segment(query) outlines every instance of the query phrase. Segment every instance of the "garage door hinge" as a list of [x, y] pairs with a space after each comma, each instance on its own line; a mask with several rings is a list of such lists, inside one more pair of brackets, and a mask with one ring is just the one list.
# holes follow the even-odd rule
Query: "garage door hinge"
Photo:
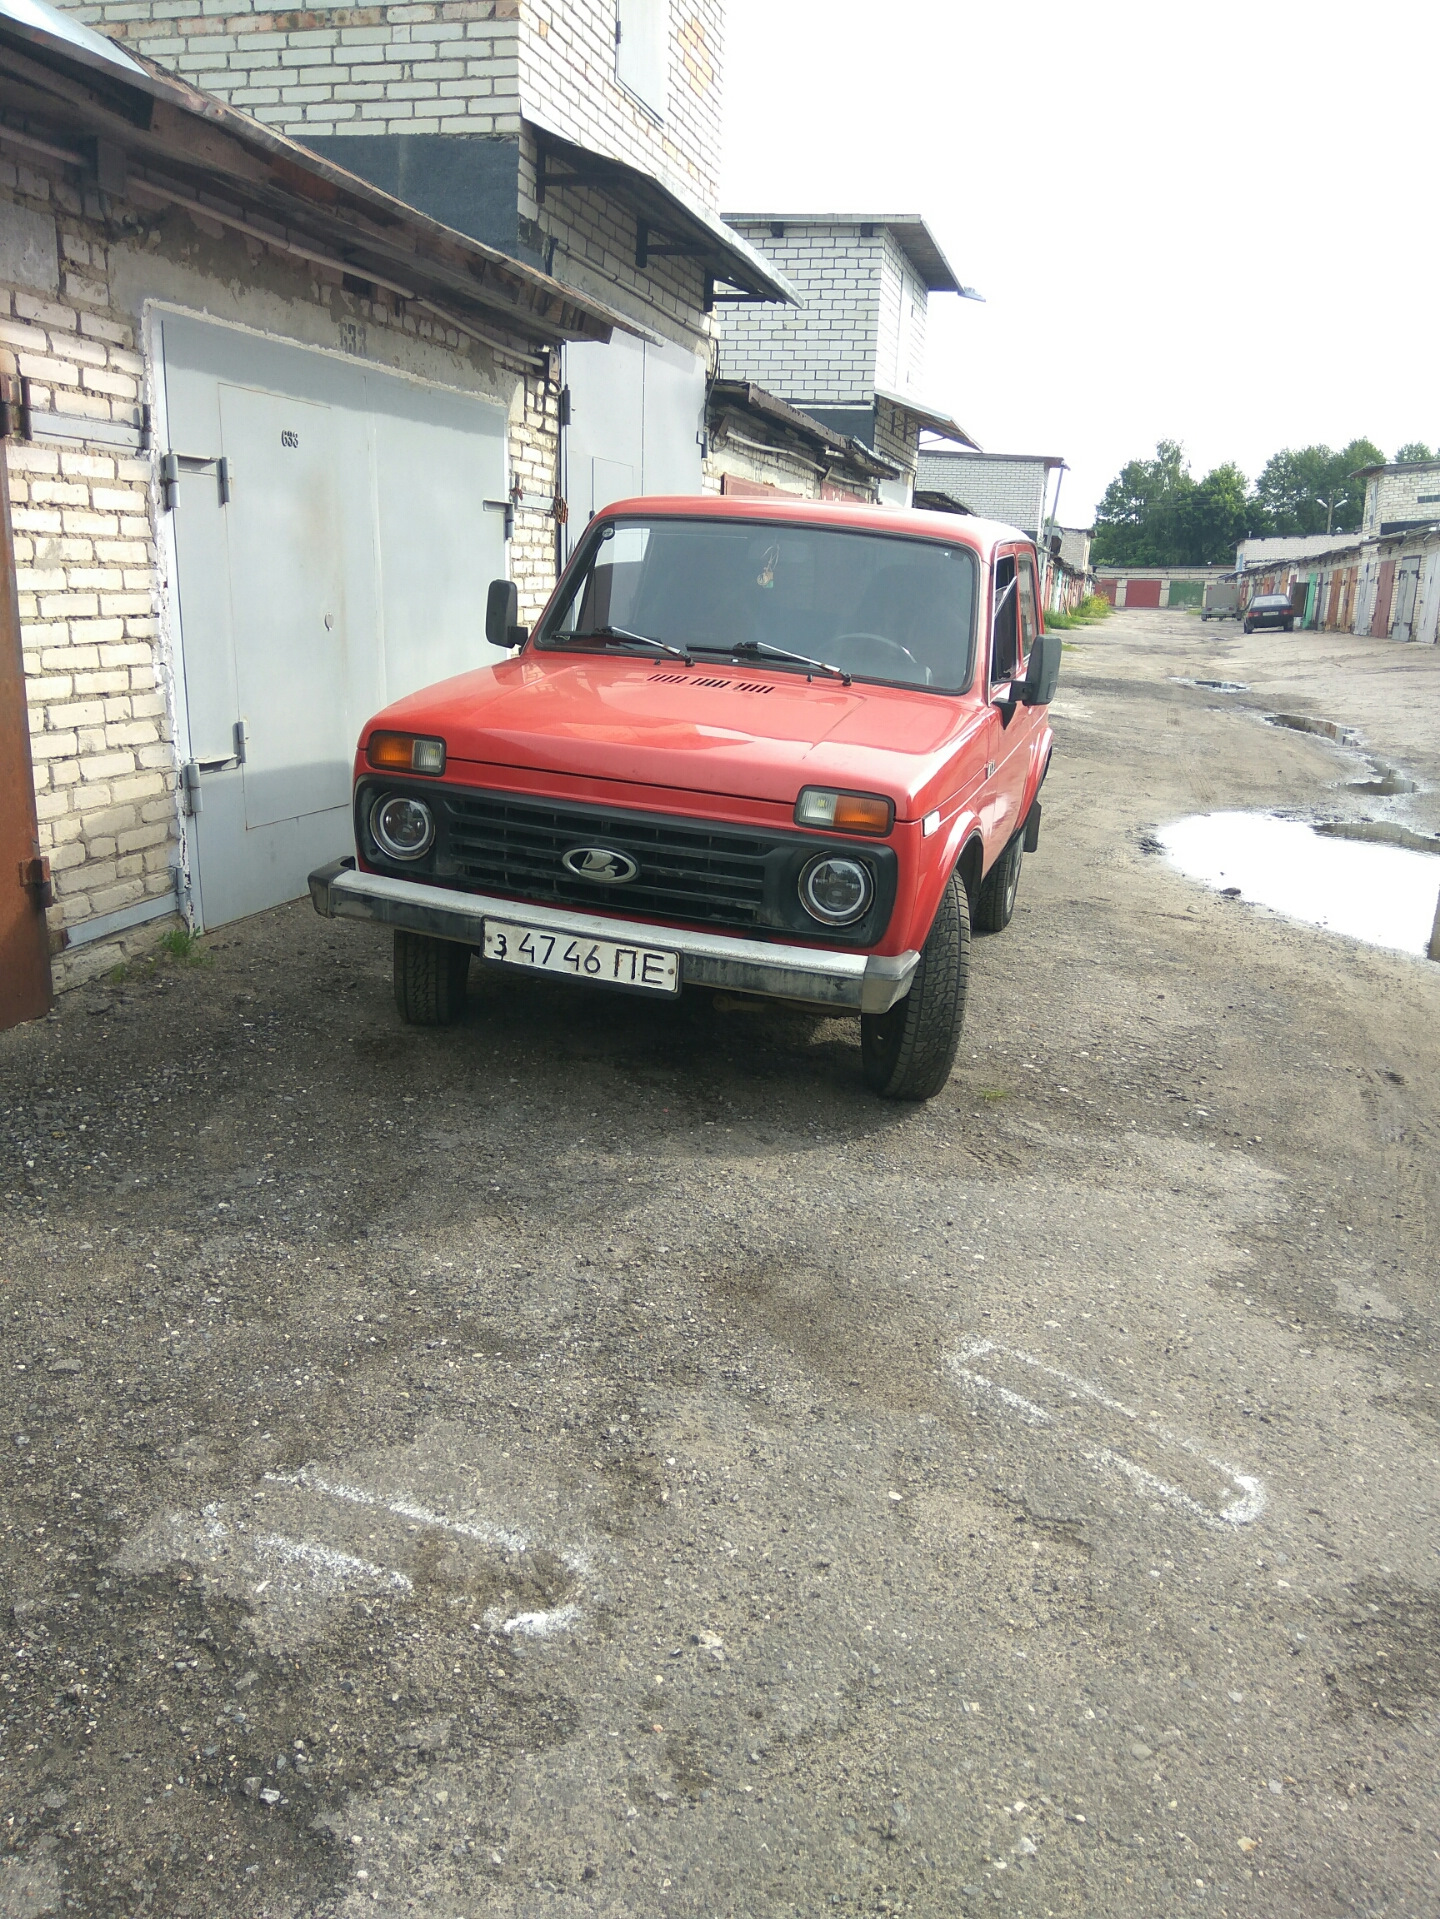
[[19, 876], [21, 886], [32, 894], [36, 908], [41, 911], [47, 910], [54, 902], [54, 897], [49, 858], [44, 856], [37, 856], [19, 863]]
[[180, 791], [183, 814], [194, 817], [203, 811], [203, 798], [200, 786], [201, 767], [198, 762], [192, 760], [181, 766]]

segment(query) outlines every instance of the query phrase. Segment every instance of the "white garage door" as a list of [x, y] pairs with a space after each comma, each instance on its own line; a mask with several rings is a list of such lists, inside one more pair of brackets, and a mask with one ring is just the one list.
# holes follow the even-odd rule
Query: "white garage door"
[[179, 459], [178, 497], [172, 518], [177, 567], [179, 646], [190, 755], [192, 903], [200, 924], [211, 927], [303, 894], [311, 867], [353, 849], [349, 801], [351, 760], [359, 728], [377, 708], [428, 683], [503, 656], [483, 640], [486, 587], [505, 572], [504, 515], [484, 505], [505, 500], [505, 408], [463, 393], [419, 385], [368, 366], [187, 317], [165, 316], [160, 324], [168, 446]]
[[609, 344], [573, 343], [564, 348], [565, 381], [570, 393], [570, 420], [564, 434], [564, 487], [570, 510], [565, 539], [566, 557], [596, 512], [616, 500], [635, 495], [688, 494], [701, 492], [706, 381], [703, 362], [689, 350], [669, 344], [643, 342], [616, 330]]

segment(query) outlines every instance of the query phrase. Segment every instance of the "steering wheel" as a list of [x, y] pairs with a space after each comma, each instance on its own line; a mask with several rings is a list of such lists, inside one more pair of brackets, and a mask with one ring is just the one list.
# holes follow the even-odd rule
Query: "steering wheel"
[[923, 683], [929, 684], [933, 677], [929, 668], [923, 665], [908, 648], [888, 635], [867, 631], [855, 630], [835, 635], [829, 643], [830, 649], [835, 649], [850, 641], [857, 641], [878, 646], [903, 659], [923, 678]]

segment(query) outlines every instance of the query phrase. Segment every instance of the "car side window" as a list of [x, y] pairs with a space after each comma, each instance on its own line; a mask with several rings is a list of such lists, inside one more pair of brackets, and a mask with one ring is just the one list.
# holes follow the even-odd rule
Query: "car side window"
[[997, 560], [994, 577], [994, 607], [992, 645], [991, 684], [995, 685], [1011, 680], [1017, 671], [1018, 661], [1017, 582], [1016, 560], [1008, 555]]
[[1029, 654], [1038, 630], [1037, 607], [1033, 563], [1029, 556], [1022, 555], [1019, 562], [1019, 600], [1018, 607], [1020, 627], [1021, 658], [1017, 663], [1017, 670], [1022, 667]]

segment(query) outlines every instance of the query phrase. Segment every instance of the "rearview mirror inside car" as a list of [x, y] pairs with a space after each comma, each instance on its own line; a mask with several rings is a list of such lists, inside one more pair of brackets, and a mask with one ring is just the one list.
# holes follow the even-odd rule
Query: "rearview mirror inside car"
[[485, 627], [486, 637], [490, 644], [504, 649], [522, 645], [528, 637], [528, 629], [517, 624], [518, 598], [516, 583], [502, 579], [491, 582], [488, 590]]
[[1059, 634], [1041, 633], [1032, 641], [1028, 657], [1026, 674], [1018, 689], [1021, 702], [1027, 705], [1048, 705], [1053, 699], [1060, 667], [1062, 643]]

